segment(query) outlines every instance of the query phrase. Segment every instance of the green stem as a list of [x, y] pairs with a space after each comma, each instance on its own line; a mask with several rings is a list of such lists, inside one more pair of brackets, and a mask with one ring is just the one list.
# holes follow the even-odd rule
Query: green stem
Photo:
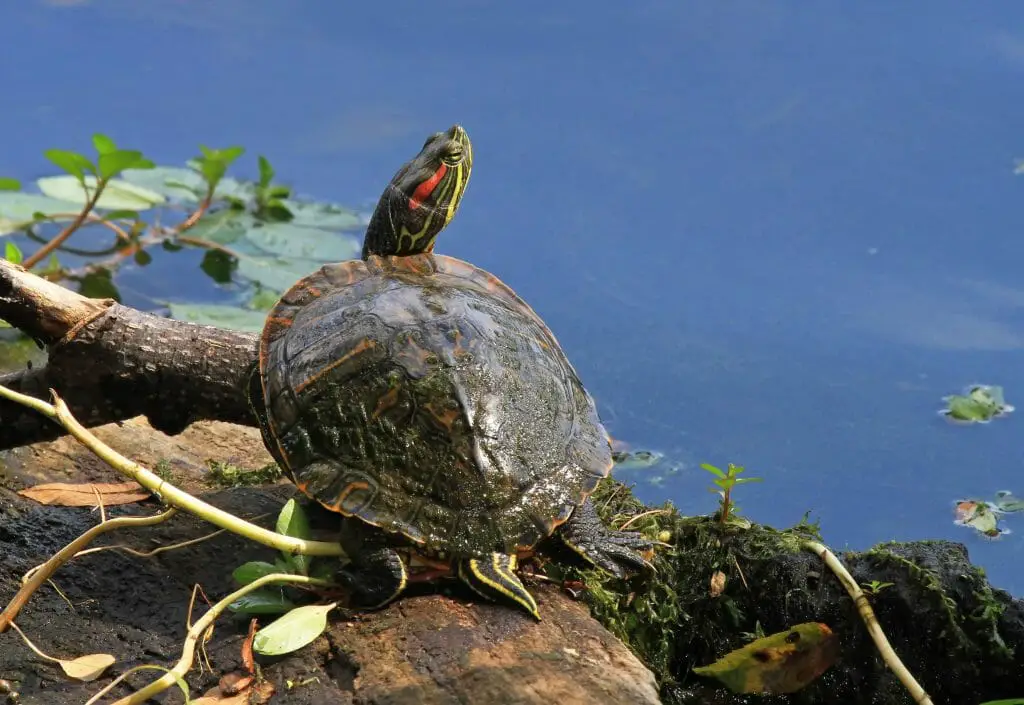
[[36, 398], [16, 392], [0, 385], [0, 396], [33, 409], [57, 422], [99, 458], [122, 474], [138, 483], [159, 497], [167, 504], [193, 514], [219, 527], [269, 547], [285, 552], [317, 556], [344, 556], [341, 546], [335, 542], [305, 540], [276, 533], [253, 524], [209, 504], [181, 490], [158, 476], [151, 471], [119, 454], [97, 438], [77, 422], [63, 401], [51, 390], [54, 401], [52, 405]]

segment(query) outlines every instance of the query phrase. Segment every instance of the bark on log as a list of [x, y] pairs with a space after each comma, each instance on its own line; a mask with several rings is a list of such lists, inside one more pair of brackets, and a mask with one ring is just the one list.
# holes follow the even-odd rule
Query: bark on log
[[[554, 703], [659, 703], [654, 677], [631, 652], [590, 617], [587, 608], [551, 586], [538, 585], [533, 590], [545, 616], [540, 625], [520, 612], [457, 596], [423, 595], [406, 598], [386, 609], [351, 620], [332, 618], [329, 631], [311, 646], [284, 659], [265, 661], [264, 672], [276, 688], [275, 704], [513, 703], [547, 705]], [[118, 673], [143, 663], [171, 666], [179, 654], [192, 584], [199, 582], [212, 600], [232, 591], [231, 570], [247, 560], [273, 560], [274, 552], [225, 533], [211, 540], [149, 559], [108, 551], [74, 560], [53, 577], [75, 607], [71, 608], [54, 590], [43, 589], [33, 597], [16, 622], [40, 647], [65, 658], [104, 651], [119, 659], [108, 675], [91, 684], [72, 683], [56, 665], [35, 657], [12, 630], [0, 635], [0, 677], [15, 684], [24, 705], [79, 705]], [[20, 576], [98, 520], [94, 511], [78, 508], [38, 507], [11, 490], [42, 481], [119, 481], [119, 477], [68, 437], [0, 454], [0, 602], [15, 593]], [[156, 432], [141, 420], [98, 428], [96, 434], [123, 453], [151, 466], [167, 460], [176, 483], [241, 516], [271, 515], [257, 523], [270, 527], [285, 497], [294, 491], [288, 483], [261, 490], [242, 488], [212, 492], [202, 487], [208, 458], [255, 469], [270, 461], [255, 430], [222, 423], [197, 423], [175, 438]], [[207, 650], [217, 673], [202, 673], [196, 666], [188, 678], [194, 696], [216, 685], [220, 674], [240, 669], [240, 644], [248, 623], [222, 617]], [[109, 535], [105, 543], [126, 543], [143, 550], [202, 536], [214, 528], [184, 515], [165, 524], [135, 532]], [[138, 687], [160, 674], [145, 671], [129, 679]], [[155, 513], [155, 507], [132, 507], [131, 513]], [[181, 702], [173, 693], [166, 702]]]
[[[92, 300], [38, 277], [13, 264], [0, 259], [0, 318], [19, 328], [47, 348], [49, 360], [45, 368], [0, 376], [0, 384], [39, 398], [48, 398], [50, 388], [58, 391], [78, 420], [88, 427], [145, 416], [156, 429], [175, 435], [197, 420], [219, 420], [252, 426], [255, 422], [244, 393], [247, 373], [256, 356], [256, 335], [178, 321], [144, 313], [109, 300]], [[54, 423], [18, 405], [0, 399], [0, 450], [59, 437], [65, 432]]]

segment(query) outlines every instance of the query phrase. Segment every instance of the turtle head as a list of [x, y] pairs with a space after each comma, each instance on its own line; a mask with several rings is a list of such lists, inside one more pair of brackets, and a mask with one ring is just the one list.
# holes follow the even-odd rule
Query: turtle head
[[395, 175], [379, 200], [366, 232], [362, 253], [364, 259], [371, 255], [413, 255], [432, 251], [438, 234], [455, 216], [470, 177], [473, 159], [471, 142], [465, 130], [458, 124], [446, 131], [437, 133], [428, 138], [418, 155], [404, 165]]

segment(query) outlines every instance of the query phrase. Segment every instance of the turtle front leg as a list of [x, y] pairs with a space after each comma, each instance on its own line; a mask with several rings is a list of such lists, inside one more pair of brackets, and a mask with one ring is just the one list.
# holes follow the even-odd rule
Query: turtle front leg
[[458, 563], [458, 577], [481, 597], [499, 602], [510, 602], [523, 609], [539, 621], [540, 617], [538, 608], [534, 599], [516, 574], [517, 560], [515, 555], [493, 553], [486, 557], [462, 559]]
[[350, 561], [336, 573], [336, 579], [350, 594], [349, 604], [353, 609], [371, 610], [380, 608], [397, 598], [406, 587], [408, 580], [407, 568], [397, 551], [389, 546], [383, 533], [355, 518], [346, 518], [343, 523], [340, 541]]
[[587, 499], [574, 510], [569, 520], [561, 526], [558, 532], [565, 544], [589, 562], [620, 578], [631, 572], [635, 572], [651, 566], [639, 552], [653, 550], [653, 543], [637, 532], [630, 532], [611, 530], [602, 523], [591, 501]]

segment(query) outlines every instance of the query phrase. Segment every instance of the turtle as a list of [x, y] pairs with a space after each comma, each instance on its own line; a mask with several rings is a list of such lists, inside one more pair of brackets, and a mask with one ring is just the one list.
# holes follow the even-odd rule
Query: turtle
[[554, 534], [586, 560], [618, 577], [645, 570], [652, 543], [637, 532], [613, 531], [601, 523], [589, 495], [613, 467], [611, 444], [592, 399], [551, 331], [529, 305], [493, 274], [457, 258], [433, 253], [437, 235], [455, 217], [472, 171], [473, 151], [466, 130], [457, 125], [429, 137], [418, 154], [399, 169], [383, 193], [366, 227], [361, 259], [328, 264], [294, 284], [268, 314], [259, 342], [258, 363], [251, 376], [249, 393], [268, 450], [299, 490], [341, 517], [340, 543], [348, 559], [335, 575], [348, 594], [349, 608], [372, 611], [391, 602], [414, 580], [426, 575], [457, 577], [482, 597], [516, 606], [540, 620], [537, 603], [517, 574], [519, 561], [533, 553], [541, 541]]

